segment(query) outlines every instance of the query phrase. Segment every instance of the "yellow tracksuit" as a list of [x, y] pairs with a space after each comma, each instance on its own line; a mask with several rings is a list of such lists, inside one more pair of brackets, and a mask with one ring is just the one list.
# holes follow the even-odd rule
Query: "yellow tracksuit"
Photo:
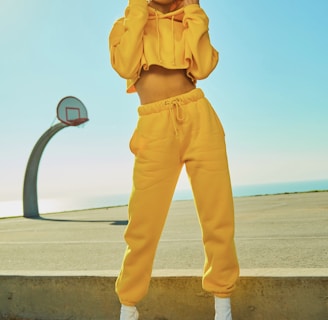
[[[233, 203], [223, 128], [214, 110], [200, 89], [195, 89], [190, 92], [168, 99], [140, 106], [138, 110], [139, 120], [135, 131], [131, 139], [130, 148], [135, 156], [132, 191], [129, 204], [129, 222], [125, 232], [127, 246], [120, 274], [116, 283], [116, 291], [122, 304], [131, 305], [137, 304], [147, 292], [151, 275], [154, 257], [181, 169], [184, 164], [191, 183], [202, 232], [206, 259], [204, 267], [203, 288], [217, 296], [228, 297], [234, 289], [239, 272], [234, 242], [234, 216]], [[218, 53], [210, 44], [208, 33], [208, 20], [203, 10], [197, 5], [191, 5], [165, 15], [148, 8], [145, 0], [130, 0], [124, 17], [115, 23], [110, 36], [111, 61], [114, 68], [121, 76], [127, 79], [127, 92], [135, 92], [134, 84], [138, 79], [141, 69], [147, 70], [150, 65], [157, 64], [169, 68], [186, 69], [187, 75], [194, 81], [207, 77], [216, 65], [218, 60]], [[167, 52], [163, 49], [167, 44], [171, 45]]]

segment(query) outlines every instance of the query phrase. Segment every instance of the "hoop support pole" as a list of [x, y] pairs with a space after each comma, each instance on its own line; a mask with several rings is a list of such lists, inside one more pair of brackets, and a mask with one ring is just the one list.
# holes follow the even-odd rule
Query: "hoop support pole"
[[25, 173], [24, 183], [23, 190], [23, 212], [25, 218], [38, 218], [39, 216], [38, 202], [37, 187], [37, 182], [38, 170], [41, 157], [44, 150], [47, 144], [54, 135], [62, 129], [69, 125], [63, 123], [59, 123], [49, 128], [44, 134], [43, 134], [34, 147], [28, 161], [27, 167]]

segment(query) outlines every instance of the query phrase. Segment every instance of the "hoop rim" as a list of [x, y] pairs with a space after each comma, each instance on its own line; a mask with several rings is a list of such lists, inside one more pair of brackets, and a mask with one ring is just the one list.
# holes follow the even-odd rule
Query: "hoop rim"
[[76, 118], [78, 119], [69, 120], [63, 121], [65, 120], [59, 120], [65, 124], [69, 125], [70, 126], [78, 126], [90, 120], [88, 119], [90, 118]]

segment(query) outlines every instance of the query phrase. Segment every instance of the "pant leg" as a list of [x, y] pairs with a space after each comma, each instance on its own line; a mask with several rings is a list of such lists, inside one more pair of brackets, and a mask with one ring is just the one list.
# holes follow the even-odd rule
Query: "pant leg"
[[203, 281], [203, 288], [207, 291], [211, 292], [218, 296], [225, 297], [229, 296], [235, 287], [235, 283], [239, 275], [239, 270], [234, 241], [234, 208], [226, 150], [224, 132], [220, 121], [212, 107], [206, 99], [202, 99], [188, 111], [194, 122], [190, 131], [189, 144], [185, 154], [186, 169], [192, 186], [195, 201], [202, 231], [205, 253], [205, 259]]
[[133, 177], [133, 188], [129, 204], [129, 222], [125, 232], [125, 238], [127, 246], [120, 274], [116, 282], [116, 291], [121, 302], [126, 305], [135, 305], [146, 295], [149, 285], [155, 253], [171, 202], [174, 191], [182, 166], [179, 156], [178, 146], [170, 118], [169, 110], [140, 117], [137, 128], [131, 140], [130, 147], [135, 156], [135, 161]]

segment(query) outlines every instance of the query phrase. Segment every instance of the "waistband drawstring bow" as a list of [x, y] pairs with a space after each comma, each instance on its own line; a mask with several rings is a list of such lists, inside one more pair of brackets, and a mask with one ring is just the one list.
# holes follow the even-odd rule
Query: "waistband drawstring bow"
[[[176, 100], [168, 101], [165, 103], [170, 104], [169, 110], [175, 132], [175, 135], [178, 136], [178, 133], [177, 122], [183, 122], [185, 119], [184, 115], [183, 110], [178, 99], [174, 99]], [[174, 115], [174, 108], [175, 110], [176, 115]]]

